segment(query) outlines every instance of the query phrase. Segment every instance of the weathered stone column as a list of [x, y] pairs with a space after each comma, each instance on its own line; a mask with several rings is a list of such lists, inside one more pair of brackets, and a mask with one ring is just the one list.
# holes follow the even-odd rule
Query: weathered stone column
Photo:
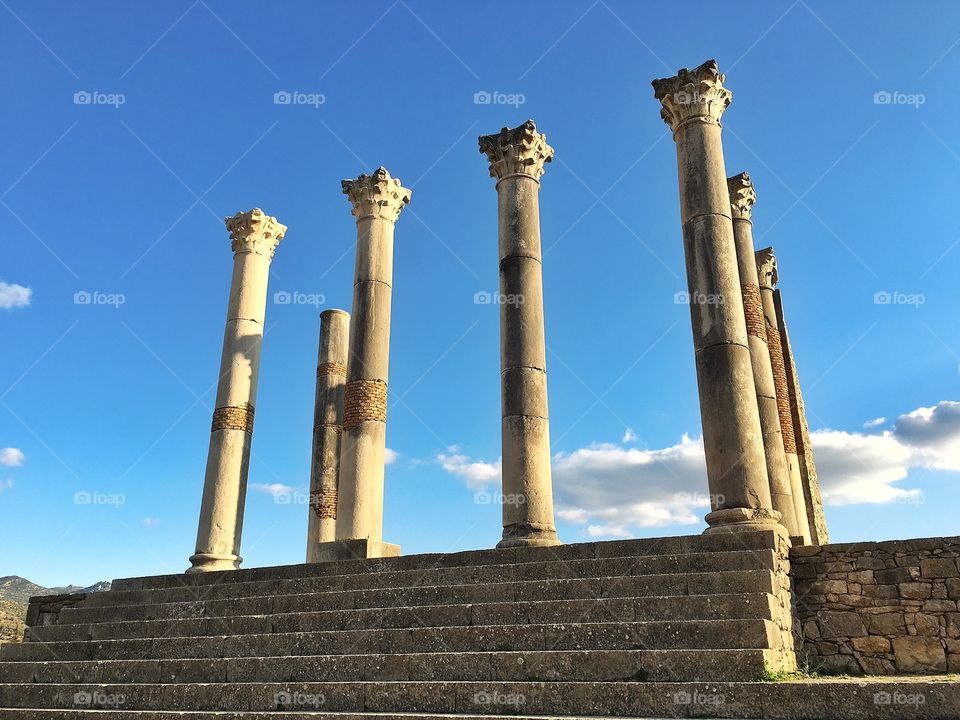
[[812, 545], [823, 545], [829, 543], [829, 538], [808, 426], [805, 413], [805, 406], [800, 386], [798, 374], [783, 312], [781, 291], [777, 288], [773, 294], [784, 359], [794, 430], [794, 434], [802, 481], [808, 521]]
[[240, 212], [224, 221], [231, 237], [234, 263], [216, 402], [213, 418], [195, 554], [190, 559], [192, 566], [187, 572], [237, 569], [242, 561], [239, 554], [248, 471], [270, 264], [275, 250], [287, 229], [257, 207], [248, 212]]
[[410, 200], [411, 192], [381, 167], [370, 176], [362, 174], [355, 180], [343, 180], [342, 187], [350, 201], [357, 224], [357, 248], [352, 316], [350, 328], [350, 353], [345, 390], [338, 504], [337, 539], [365, 542], [367, 547], [352, 550], [353, 554], [374, 557], [399, 554], [399, 547], [382, 543], [385, 443], [394, 235], [395, 223], [402, 209]]
[[778, 278], [776, 259], [772, 248], [766, 248], [756, 252], [756, 262], [767, 335], [767, 342], [775, 384], [778, 409], [794, 504], [797, 532], [795, 538], [799, 538], [803, 544], [810, 544], [811, 540], [807, 516], [793, 424], [791, 413], [786, 371], [773, 294]]
[[712, 512], [707, 515], [708, 532], [776, 528], [780, 516], [772, 509], [758, 408], [744, 314], [721, 139], [721, 117], [732, 96], [712, 59], [692, 70], [681, 69], [675, 77], [653, 80], [655, 95], [662, 104], [661, 116], [672, 129], [677, 149], [681, 213], [705, 453]]
[[502, 447], [503, 537], [496, 547], [547, 546], [560, 544], [556, 532], [553, 507], [547, 395], [539, 206], [540, 177], [555, 153], [532, 120], [514, 129], [503, 128], [498, 134], [479, 136], [479, 150], [490, 160], [490, 175], [497, 180], [499, 229], [500, 327], [502, 424]]
[[342, 310], [332, 309], [321, 312], [317, 369], [310, 483], [310, 502], [308, 516], [307, 563], [319, 562], [320, 543], [334, 542], [336, 537], [337, 497], [343, 411], [343, 400], [349, 349], [349, 314]]
[[754, 186], [747, 172], [728, 178], [733, 226], [749, 347], [763, 435], [764, 451], [773, 509], [781, 514], [781, 521], [791, 537], [799, 537], [781, 425], [770, 353], [767, 346], [767, 333], [759, 284], [752, 231], [752, 210], [757, 198]]

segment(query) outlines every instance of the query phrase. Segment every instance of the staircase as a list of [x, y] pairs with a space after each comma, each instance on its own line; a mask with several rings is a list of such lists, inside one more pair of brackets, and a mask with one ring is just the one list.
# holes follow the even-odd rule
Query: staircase
[[[806, 684], [761, 682], [767, 673], [794, 669], [786, 540], [775, 532], [752, 532], [400, 557], [117, 580], [109, 592], [32, 600], [27, 642], [0, 646], [0, 720], [169, 720], [286, 718], [292, 720], [457, 716], [461, 719], [498, 716], [755, 717], [771, 702], [787, 709], [780, 717], [847, 717], [824, 705], [823, 714], [790, 714], [790, 707], [813, 713]], [[930, 681], [928, 693], [944, 693], [941, 706], [956, 713], [956, 689]], [[864, 704], [874, 690], [861, 691]]]

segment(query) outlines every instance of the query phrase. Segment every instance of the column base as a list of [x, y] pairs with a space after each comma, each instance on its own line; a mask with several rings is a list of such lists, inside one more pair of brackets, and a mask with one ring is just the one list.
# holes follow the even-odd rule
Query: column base
[[772, 510], [763, 508], [726, 508], [706, 514], [705, 519], [709, 526], [703, 534], [761, 531], [782, 528], [780, 523], [781, 513]]
[[320, 543], [315, 546], [313, 562], [327, 562], [360, 559], [395, 557], [400, 555], [400, 545], [365, 539], [346, 539]]
[[495, 547], [499, 549], [518, 547], [545, 547], [561, 545], [562, 543], [557, 536], [555, 528], [551, 526], [537, 525], [519, 523], [504, 527], [502, 540]]
[[242, 562], [242, 557], [238, 555], [228, 554], [204, 553], [198, 553], [193, 555], [189, 558], [192, 565], [186, 572], [188, 574], [204, 572], [212, 572], [232, 570], [237, 570]]

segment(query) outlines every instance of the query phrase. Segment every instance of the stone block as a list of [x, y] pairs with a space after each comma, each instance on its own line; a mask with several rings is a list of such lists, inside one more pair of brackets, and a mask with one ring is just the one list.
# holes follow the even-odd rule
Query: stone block
[[932, 558], [920, 560], [920, 569], [922, 578], [956, 578], [960, 577], [960, 571], [958, 568], [957, 561], [951, 558]]
[[911, 673], [925, 673], [942, 672], [946, 670], [946, 656], [944, 648], [939, 639], [917, 636], [893, 638], [892, 642], [896, 666], [899, 671]]

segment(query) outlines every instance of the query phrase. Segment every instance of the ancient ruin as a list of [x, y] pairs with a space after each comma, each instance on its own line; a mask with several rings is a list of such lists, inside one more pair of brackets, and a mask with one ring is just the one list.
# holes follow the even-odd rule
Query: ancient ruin
[[[680, 213], [711, 509], [704, 534], [560, 545], [554, 522], [547, 395], [539, 196], [541, 176], [555, 153], [533, 121], [478, 138], [498, 195], [502, 420], [503, 493], [526, 499], [503, 507], [503, 536], [496, 548], [460, 553], [404, 556], [383, 538], [384, 461], [395, 224], [412, 193], [383, 168], [342, 183], [358, 225], [352, 314], [328, 309], [320, 318], [306, 564], [242, 569], [239, 553], [269, 266], [286, 228], [258, 209], [227, 218], [235, 264], [196, 549], [186, 574], [119, 579], [108, 592], [32, 598], [25, 643], [0, 647], [0, 716], [9, 720], [112, 718], [130, 720], [288, 717], [297, 718], [562, 717], [937, 718], [960, 718], [960, 683], [943, 673], [960, 673], [960, 537], [829, 545], [794, 349], [789, 342], [773, 249], [754, 249], [752, 217], [757, 195], [748, 172], [727, 176], [720, 120], [733, 98], [714, 60], [652, 84], [677, 147]], [[858, 675], [825, 680], [816, 673]]]

